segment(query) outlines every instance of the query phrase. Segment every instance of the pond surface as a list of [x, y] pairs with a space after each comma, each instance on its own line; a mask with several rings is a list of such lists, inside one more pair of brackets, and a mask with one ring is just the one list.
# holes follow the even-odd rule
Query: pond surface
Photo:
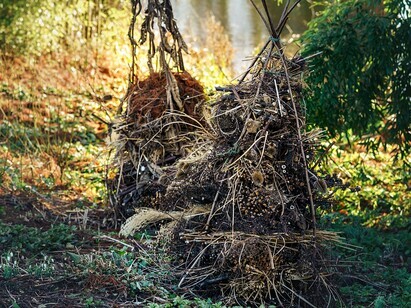
[[[197, 39], [197, 41], [204, 39], [205, 33], [204, 28], [204, 24], [211, 13], [223, 26], [229, 36], [232, 45], [234, 49], [233, 67], [236, 73], [241, 73], [246, 67], [248, 63], [243, 60], [252, 55], [256, 48], [263, 45], [268, 38], [268, 32], [265, 26], [257, 12], [249, 0], [174, 0], [173, 5], [174, 13], [181, 31], [184, 37], [191, 36]], [[290, 56], [298, 51], [298, 45], [294, 42], [307, 28], [307, 24], [313, 17], [316, 11], [311, 8], [311, 1], [303, 0], [294, 10], [291, 14], [287, 25], [282, 34], [282, 42], [289, 43], [286, 51]], [[275, 26], [278, 23], [286, 1], [283, 1], [282, 5], [278, 5], [276, 1], [272, 1], [268, 0], [269, 9], [274, 19]], [[261, 1], [254, 0], [258, 7], [262, 9]]]

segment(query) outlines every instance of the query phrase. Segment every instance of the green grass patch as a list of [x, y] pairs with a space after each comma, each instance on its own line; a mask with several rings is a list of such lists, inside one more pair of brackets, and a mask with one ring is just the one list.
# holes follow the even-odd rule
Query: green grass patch
[[43, 252], [48, 252], [65, 249], [67, 244], [75, 244], [77, 241], [74, 232], [76, 231], [76, 227], [60, 223], [60, 224], [53, 225], [45, 231], [35, 227], [28, 227], [20, 224], [14, 225], [6, 225], [0, 222], [0, 245], [1, 251], [11, 251], [33, 255]]
[[358, 247], [357, 251], [348, 251], [337, 247], [331, 251], [331, 259], [340, 260], [342, 264], [349, 266], [342, 267], [340, 276], [335, 283], [346, 305], [350, 307], [407, 307], [411, 301], [411, 248], [411, 220], [410, 216], [411, 210], [410, 173], [403, 161], [394, 161], [389, 153], [383, 151], [373, 154], [363, 152], [363, 148], [357, 147], [353, 150], [342, 150], [334, 147], [325, 167], [327, 173], [336, 174], [344, 183], [353, 188], [360, 188], [351, 190], [334, 188], [333, 202], [331, 208], [321, 211], [321, 228], [329, 229], [341, 233], [348, 243]]

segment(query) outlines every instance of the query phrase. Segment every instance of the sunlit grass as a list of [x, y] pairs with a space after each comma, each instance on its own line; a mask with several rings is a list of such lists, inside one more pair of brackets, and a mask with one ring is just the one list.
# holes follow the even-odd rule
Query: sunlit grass
[[[4, 189], [13, 191], [24, 190], [28, 193], [37, 190], [66, 203], [71, 200], [75, 208], [77, 200], [84, 200], [85, 204], [103, 207], [107, 206], [105, 184], [105, 167], [109, 159], [109, 154], [104, 140], [108, 133], [108, 125], [116, 116], [120, 101], [127, 92], [131, 55], [127, 34], [128, 28], [127, 11], [117, 13], [124, 19], [109, 20], [114, 24], [102, 33], [100, 41], [93, 39], [86, 45], [75, 42], [68, 49], [41, 55], [28, 51], [27, 57], [22, 54], [13, 55], [8, 49], [0, 60], [0, 66], [3, 73], [0, 77], [0, 133], [2, 141], [0, 151], [0, 170], [1, 184]], [[186, 69], [204, 84], [208, 91], [214, 91], [214, 85], [229, 83], [231, 76], [231, 62], [232, 50], [228, 38], [221, 25], [210, 16], [205, 22], [208, 40], [200, 44], [190, 37], [186, 38], [190, 47], [195, 43], [196, 47], [190, 48], [190, 54], [185, 55]], [[141, 79], [148, 74], [146, 60], [147, 46], [142, 46], [138, 50], [138, 74]], [[113, 41], [101, 41], [109, 38]]]
[[382, 147], [379, 152], [372, 153], [368, 152], [366, 148], [355, 143], [351, 149], [346, 144], [341, 147], [337, 146], [333, 146], [330, 151], [328, 159], [322, 168], [329, 174], [334, 174], [352, 189], [337, 189], [333, 197], [333, 203], [332, 212], [346, 217], [349, 222], [349, 216], [355, 216], [359, 218], [363, 226], [368, 227], [375, 227], [380, 229], [401, 228], [405, 228], [410, 225], [411, 209], [411, 192], [409, 188], [411, 183], [409, 169], [403, 160], [394, 161], [394, 156], [390, 152], [390, 148], [384, 150]]

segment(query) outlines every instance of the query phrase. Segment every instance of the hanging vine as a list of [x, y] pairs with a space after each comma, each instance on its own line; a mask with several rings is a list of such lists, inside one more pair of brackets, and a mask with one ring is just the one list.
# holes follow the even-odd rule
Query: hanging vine
[[[136, 52], [139, 45], [148, 44], [147, 63], [151, 75], [156, 71], [153, 65], [153, 59], [158, 55], [159, 64], [158, 71], [165, 73], [166, 79], [167, 104], [170, 111], [176, 108], [182, 112], [183, 106], [178, 90], [178, 85], [176, 80], [171, 72], [173, 68], [184, 72], [183, 51], [188, 53], [188, 48], [182, 37], [175, 20], [170, 0], [158, 1], [160, 0], [147, 0], [147, 5], [144, 12], [144, 17], [140, 29], [140, 38], [137, 43], [135, 37], [136, 21], [143, 8], [142, 0], [131, 0], [132, 17], [128, 33], [132, 49], [132, 62], [130, 74], [130, 85], [135, 84], [137, 63], [136, 58]], [[170, 68], [170, 59], [173, 64]], [[156, 35], [160, 36], [157, 39]]]
[[[173, 61], [173, 67], [181, 71], [184, 71], [183, 51], [188, 53], [188, 48], [182, 37], [175, 20], [170, 0], [158, 1], [160, 0], [148, 0], [144, 13], [144, 17], [140, 29], [140, 37], [138, 41], [135, 38], [135, 32], [137, 16], [141, 13], [143, 6], [140, 0], [131, 0], [132, 10], [132, 18], [129, 30], [129, 37], [132, 48], [132, 54], [131, 83], [135, 82], [136, 52], [138, 45], [148, 44], [147, 63], [150, 73], [154, 72], [153, 59], [158, 53], [159, 59], [159, 67], [160, 71], [166, 72], [170, 70], [169, 62], [167, 56]], [[159, 36], [158, 40], [155, 35]]]

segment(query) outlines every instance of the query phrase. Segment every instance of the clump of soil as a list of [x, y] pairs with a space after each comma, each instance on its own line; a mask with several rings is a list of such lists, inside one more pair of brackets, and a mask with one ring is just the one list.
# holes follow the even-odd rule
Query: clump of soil
[[[145, 79], [136, 82], [131, 88], [131, 94], [129, 99], [128, 110], [129, 117], [139, 125], [146, 124], [152, 120], [160, 118], [168, 108], [166, 84], [167, 85], [166, 74], [162, 73], [152, 73]], [[177, 82], [180, 97], [183, 103], [184, 111], [187, 115], [198, 121], [202, 119], [199, 112], [198, 108], [205, 99], [204, 90], [201, 84], [196, 80], [187, 72], [172, 73]]]

